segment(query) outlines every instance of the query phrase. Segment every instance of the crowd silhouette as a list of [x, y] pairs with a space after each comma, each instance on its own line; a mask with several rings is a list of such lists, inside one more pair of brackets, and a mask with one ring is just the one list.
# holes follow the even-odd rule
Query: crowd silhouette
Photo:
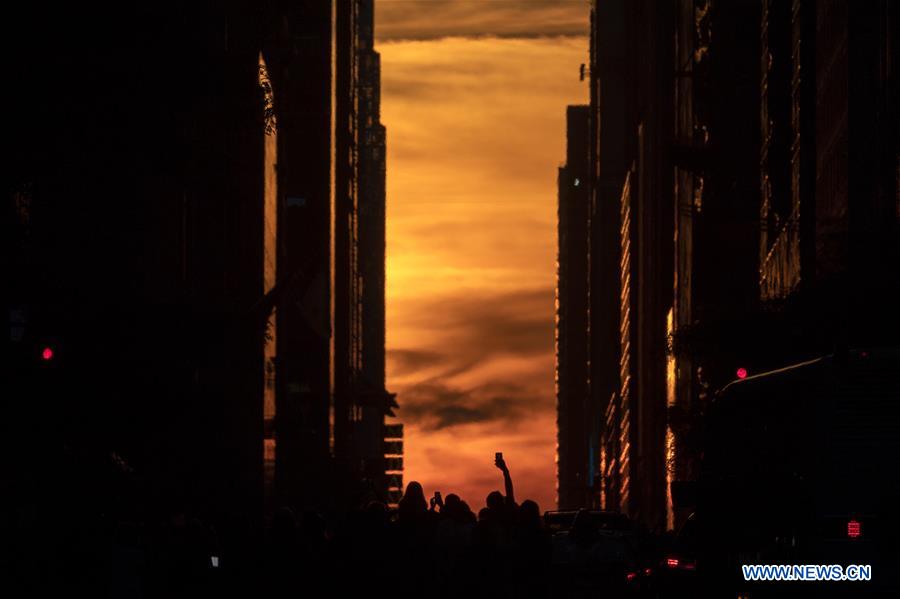
[[263, 577], [269, 596], [294, 597], [321, 589], [342, 595], [365, 597], [419, 597], [424, 594], [440, 597], [547, 597], [551, 549], [549, 534], [544, 529], [540, 508], [536, 502], [527, 499], [520, 505], [516, 503], [510, 473], [501, 455], [494, 461], [503, 474], [506, 492], [494, 491], [487, 496], [486, 505], [476, 515], [466, 501], [452, 493], [443, 498], [439, 492], [427, 500], [421, 483], [413, 481], [408, 484], [396, 510], [390, 511], [383, 502], [372, 501], [351, 511], [343, 524], [330, 529], [316, 513], [305, 513], [298, 524], [289, 510], [280, 510], [272, 520]]
[[317, 513], [304, 514], [298, 523], [287, 509], [280, 512], [272, 519], [263, 579], [270, 597], [325, 596], [416, 598], [426, 596], [449, 598], [531, 599], [597, 597], [647, 596], [647, 584], [631, 585], [634, 570], [650, 572], [649, 565], [659, 560], [659, 536], [648, 534], [622, 515], [611, 514], [615, 526], [599, 523], [594, 512], [578, 510], [567, 529], [550, 531], [538, 503], [532, 500], [516, 501], [512, 478], [502, 454], [496, 454], [495, 465], [503, 474], [504, 491], [491, 491], [476, 515], [468, 503], [452, 492], [444, 498], [438, 491], [428, 500], [420, 482], [409, 482], [396, 510], [389, 510], [383, 502], [371, 501], [350, 511], [344, 521], [329, 527]]
[[[531, 500], [516, 503], [510, 472], [499, 453], [494, 463], [504, 475], [504, 492], [492, 491], [476, 515], [466, 501], [452, 493], [443, 498], [439, 492], [428, 500], [420, 483], [409, 482], [397, 508], [391, 511], [385, 503], [371, 500], [330, 521], [313, 511], [297, 515], [285, 507], [272, 514], [261, 554], [248, 524], [236, 519], [216, 531], [179, 513], [163, 526], [152, 544], [156, 550], [140, 557], [142, 568], [126, 563], [118, 564], [117, 582], [111, 586], [111, 596], [222, 597], [306, 597], [335, 596], [399, 598], [429, 596], [442, 597], [541, 598], [550, 596], [551, 537], [545, 529], [539, 504]], [[119, 547], [123, 562], [134, 556], [125, 549], [135, 544], [127, 537]], [[140, 577], [139, 570], [153, 572], [152, 580]]]
[[[463, 498], [453, 493], [427, 498], [421, 483], [410, 481], [395, 510], [369, 494], [350, 509], [336, 508], [330, 512], [275, 510], [262, 531], [245, 517], [205, 519], [188, 505], [175, 502], [150, 514], [134, 502], [78, 502], [74, 486], [65, 510], [43, 527], [22, 528], [9, 545], [19, 550], [4, 553], [3, 563], [11, 567], [13, 596], [35, 596], [77, 590], [88, 596], [167, 598], [326, 597], [489, 597], [493, 599], [597, 596], [598, 555], [595, 542], [603, 537], [592, 520], [575, 515], [570, 534], [550, 530], [538, 504], [533, 500], [516, 501], [512, 478], [501, 453], [494, 461], [503, 476], [504, 490], [489, 493], [477, 514]], [[618, 595], [620, 590], [603, 583], [604, 596]], [[589, 585], [577, 588], [578, 581], [590, 579]], [[39, 548], [37, 538], [52, 540]]]

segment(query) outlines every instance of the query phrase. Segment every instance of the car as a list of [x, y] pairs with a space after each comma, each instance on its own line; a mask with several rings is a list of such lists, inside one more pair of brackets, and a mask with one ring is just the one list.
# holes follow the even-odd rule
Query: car
[[655, 587], [656, 563], [655, 543], [645, 531], [626, 515], [617, 512], [593, 510], [548, 511], [544, 516], [547, 529], [552, 532], [553, 570], [557, 587], [565, 590], [562, 596], [580, 596], [584, 594], [597, 594], [607, 597], [644, 597]]
[[698, 570], [698, 561], [700, 529], [698, 513], [694, 512], [690, 515], [680, 529], [672, 542], [663, 553], [658, 565], [658, 586], [661, 590], [660, 595], [665, 598], [684, 597], [701, 597], [702, 592]]
[[580, 511], [584, 513], [586, 518], [599, 530], [604, 530], [620, 532], [636, 532], [638, 528], [635, 522], [622, 513], [611, 511], [589, 510], [560, 510], [556, 511], [545, 511], [544, 516], [545, 527], [552, 534], [567, 531], [571, 528], [576, 516]]

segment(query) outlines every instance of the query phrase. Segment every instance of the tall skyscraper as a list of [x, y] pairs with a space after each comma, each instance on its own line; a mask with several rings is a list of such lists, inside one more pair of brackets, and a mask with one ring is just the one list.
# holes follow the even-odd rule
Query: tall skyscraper
[[[361, 284], [358, 294], [360, 307], [361, 366], [358, 377], [357, 401], [360, 411], [355, 438], [356, 449], [363, 476], [372, 484], [379, 495], [386, 496], [387, 488], [385, 450], [385, 417], [395, 405], [393, 396], [385, 391], [385, 277], [386, 253], [386, 130], [380, 120], [381, 80], [380, 55], [374, 49], [374, 0], [362, 0], [359, 5], [357, 46], [358, 74], [357, 90], [359, 139], [358, 162], [359, 175], [358, 226], [358, 267]], [[400, 456], [394, 452], [394, 470]], [[399, 450], [396, 444], [391, 451]]]
[[336, 148], [334, 288], [334, 375], [333, 392], [334, 452], [337, 459], [346, 465], [354, 481], [360, 481], [376, 495], [387, 496], [387, 479], [385, 473], [385, 417], [395, 405], [394, 398], [385, 389], [385, 129], [380, 120], [380, 57], [374, 49], [374, 0], [354, 0], [338, 2], [337, 27]]
[[568, 106], [567, 111], [567, 151], [566, 164], [558, 170], [558, 254], [556, 336], [556, 378], [558, 441], [557, 445], [558, 505], [560, 509], [585, 507], [588, 501], [589, 489], [596, 456], [589, 444], [590, 424], [587, 415], [589, 407], [588, 298], [589, 263], [588, 258], [588, 235], [590, 208], [588, 177], [589, 106]]
[[280, 59], [268, 65], [277, 93], [280, 201], [278, 269], [283, 288], [277, 307], [278, 328], [276, 366], [276, 410], [273, 434], [277, 437], [275, 468], [276, 502], [300, 510], [328, 506], [332, 500], [334, 467], [331, 461], [331, 354], [332, 316], [331, 312], [333, 135], [333, 3], [316, 0], [299, 0], [285, 5], [286, 18], [280, 35], [271, 40]]

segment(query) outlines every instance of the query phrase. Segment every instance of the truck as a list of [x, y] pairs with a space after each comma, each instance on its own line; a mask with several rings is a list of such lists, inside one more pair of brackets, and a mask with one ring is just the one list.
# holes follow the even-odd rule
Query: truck
[[[732, 382], [717, 393], [705, 416], [700, 475], [696, 488], [695, 512], [678, 536], [670, 563], [692, 565], [689, 572], [673, 572], [681, 591], [694, 596], [763, 597], [809, 593], [813, 596], [859, 596], [871, 593], [896, 593], [900, 588], [900, 468], [900, 349], [894, 348], [848, 350]], [[871, 580], [832, 582], [746, 582], [741, 565], [871, 565]]]

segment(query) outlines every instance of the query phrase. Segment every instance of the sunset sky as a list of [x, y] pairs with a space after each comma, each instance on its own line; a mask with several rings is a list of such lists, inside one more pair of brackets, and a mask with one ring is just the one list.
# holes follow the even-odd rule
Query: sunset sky
[[406, 424], [405, 481], [420, 480], [428, 494], [458, 492], [477, 512], [489, 491], [503, 487], [493, 461], [494, 451], [503, 451], [513, 475], [518, 499], [533, 498], [545, 509], [555, 508], [555, 414], [553, 336], [556, 241], [556, 168], [565, 160], [565, 107], [587, 101], [588, 89], [578, 78], [579, 65], [587, 60], [588, 0], [376, 0], [376, 48], [382, 55], [382, 120], [387, 128], [387, 311], [388, 387], [398, 394], [400, 420]]

